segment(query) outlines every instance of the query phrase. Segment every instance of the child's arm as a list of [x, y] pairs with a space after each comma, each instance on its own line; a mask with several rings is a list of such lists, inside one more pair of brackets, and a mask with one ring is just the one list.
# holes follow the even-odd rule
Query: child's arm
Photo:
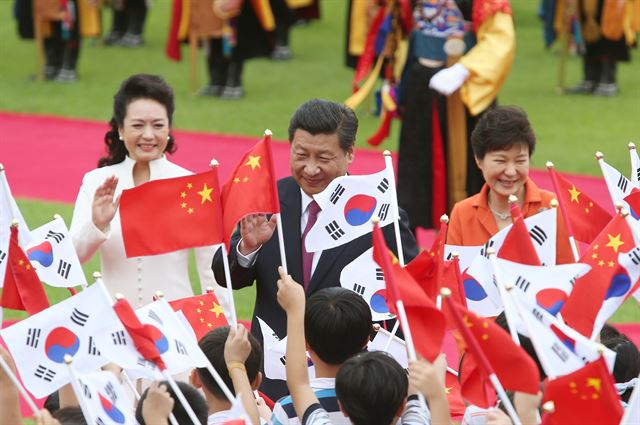
[[[18, 390], [14, 385], [12, 381], [1, 366], [0, 368], [0, 410], [2, 413], [3, 420], [10, 424], [18, 424], [22, 423], [22, 420], [19, 408], [19, 395]], [[11, 355], [0, 345], [0, 354], [15, 376], [16, 369]]]
[[148, 387], [146, 397], [142, 403], [142, 415], [145, 423], [149, 424], [168, 425], [169, 423], [169, 417], [172, 411], [175, 402], [169, 393], [165, 385], [160, 385], [156, 380]]
[[410, 387], [422, 393], [426, 398], [428, 402], [431, 415], [431, 423], [436, 424], [451, 424], [450, 411], [445, 391], [446, 359], [441, 353], [436, 359], [433, 364], [424, 359], [420, 359], [414, 362], [411, 362], [409, 376]]
[[231, 325], [228, 336], [224, 350], [224, 356], [229, 375], [232, 381], [236, 394], [240, 396], [245, 410], [249, 416], [252, 423], [256, 425], [260, 424], [258, 411], [256, 403], [247, 374], [245, 363], [251, 351], [251, 345], [248, 338], [247, 330], [244, 326], [240, 325], [236, 329]]
[[292, 279], [289, 275], [285, 274], [283, 268], [279, 266], [280, 279], [277, 283], [278, 287], [277, 300], [287, 315], [286, 373], [288, 387], [292, 398], [297, 417], [302, 421], [304, 413], [310, 406], [319, 402], [309, 383], [307, 363], [305, 348], [304, 326], [305, 296], [303, 287]]

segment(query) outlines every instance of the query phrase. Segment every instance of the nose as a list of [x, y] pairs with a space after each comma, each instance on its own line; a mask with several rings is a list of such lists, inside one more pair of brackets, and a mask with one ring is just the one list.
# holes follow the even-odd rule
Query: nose
[[153, 129], [151, 125], [147, 125], [144, 127], [143, 136], [144, 138], [149, 139], [153, 139], [154, 137]]
[[510, 176], [514, 176], [518, 173], [517, 172], [515, 164], [511, 163], [508, 163], [503, 174]]
[[306, 175], [313, 176], [319, 174], [320, 170], [320, 169], [315, 162], [311, 161], [310, 161], [305, 164], [304, 171]]

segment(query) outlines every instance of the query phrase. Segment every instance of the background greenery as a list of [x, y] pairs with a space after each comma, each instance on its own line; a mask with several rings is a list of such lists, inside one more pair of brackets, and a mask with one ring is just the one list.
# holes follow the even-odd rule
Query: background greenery
[[[58, 115], [107, 121], [110, 117], [111, 99], [120, 82], [129, 75], [140, 71], [162, 74], [177, 92], [176, 128], [246, 135], [260, 134], [267, 127], [272, 129], [276, 139], [285, 139], [289, 115], [301, 103], [312, 96], [342, 101], [349, 95], [353, 72], [343, 65], [346, 13], [346, 2], [342, 0], [322, 0], [322, 20], [303, 27], [295, 27], [292, 32], [293, 61], [276, 63], [266, 59], [252, 60], [246, 64], [244, 78], [246, 97], [239, 102], [193, 96], [188, 79], [187, 50], [183, 48], [184, 60], [179, 63], [171, 62], [163, 55], [169, 18], [170, 0], [155, 0], [148, 17], [144, 46], [137, 49], [102, 46], [100, 42], [89, 39], [83, 40], [79, 71], [80, 79], [75, 85], [32, 81], [29, 75], [35, 73], [36, 54], [33, 41], [18, 40], [12, 15], [13, 0], [0, 0], [0, 92], [0, 110]], [[640, 64], [635, 50], [635, 62], [620, 65], [618, 75], [621, 94], [613, 98], [586, 96], [560, 96], [556, 91], [559, 56], [558, 45], [547, 51], [543, 46], [541, 24], [536, 15], [538, 4], [537, 0], [512, 0], [517, 36], [517, 50], [515, 62], [499, 98], [502, 104], [518, 104], [527, 111], [537, 133], [539, 142], [533, 165], [540, 167], [548, 160], [553, 160], [559, 170], [598, 175], [599, 170], [592, 156], [597, 149], [605, 152], [607, 161], [621, 170], [628, 170], [627, 142], [638, 139], [640, 132]], [[28, 223], [34, 228], [50, 220], [54, 212], [59, 213], [70, 223], [72, 209], [70, 205], [19, 199], [19, 205]], [[375, 131], [379, 121], [369, 113], [371, 102], [358, 111], [361, 122], [358, 145], [364, 147], [366, 138]], [[251, 318], [255, 293], [252, 287], [235, 293], [239, 318]], [[568, 60], [566, 71], [567, 86], [577, 83], [581, 76], [581, 60], [572, 55]], [[628, 302], [613, 318], [617, 321], [640, 321], [637, 306]], [[379, 149], [396, 149], [399, 124], [395, 122], [391, 136]], [[68, 296], [66, 290], [48, 289], [52, 303]], [[95, 258], [84, 267], [88, 277], [99, 268], [99, 259]], [[202, 86], [206, 79], [203, 56], [199, 53], [199, 79]], [[194, 287], [199, 289], [197, 275], [191, 266], [191, 276]], [[25, 317], [21, 313], [6, 311], [5, 318]], [[108, 26], [111, 18], [106, 11], [102, 21]], [[0, 161], [2, 156], [2, 138], [0, 134]], [[40, 152], [46, 155], [55, 155], [51, 152]]]

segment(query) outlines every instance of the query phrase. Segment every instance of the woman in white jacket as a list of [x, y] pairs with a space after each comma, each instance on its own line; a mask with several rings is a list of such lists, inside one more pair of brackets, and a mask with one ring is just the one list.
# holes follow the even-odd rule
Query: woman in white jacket
[[[113, 116], [110, 122], [111, 129], [104, 135], [108, 155], [98, 160], [98, 168], [85, 174], [76, 202], [70, 230], [75, 248], [82, 263], [89, 261], [98, 250], [101, 255], [101, 270], [104, 282], [111, 294], [122, 293], [135, 309], [152, 301], [152, 297], [156, 291], [161, 290], [169, 300], [193, 295], [188, 273], [188, 250], [146, 257], [126, 258], [122, 236], [118, 206], [122, 190], [135, 187], [151, 180], [184, 176], [191, 172], [169, 161], [166, 156], [176, 150], [174, 138], [171, 134], [172, 115], [175, 109], [173, 91], [161, 77], [145, 74], [136, 74], [124, 81], [114, 97]], [[226, 296], [215, 282], [211, 269], [214, 247], [203, 247], [195, 250], [201, 287], [213, 286], [221, 302], [226, 301]], [[155, 214], [154, 205], [148, 205], [148, 214]]]

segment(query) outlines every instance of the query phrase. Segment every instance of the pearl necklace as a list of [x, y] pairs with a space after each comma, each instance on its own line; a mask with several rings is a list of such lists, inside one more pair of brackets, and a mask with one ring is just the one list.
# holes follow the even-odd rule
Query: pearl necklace
[[504, 221], [508, 220], [510, 217], [510, 213], [508, 212], [499, 212], [495, 210], [489, 205], [489, 208], [490, 210], [494, 215], [495, 216], [501, 220]]

